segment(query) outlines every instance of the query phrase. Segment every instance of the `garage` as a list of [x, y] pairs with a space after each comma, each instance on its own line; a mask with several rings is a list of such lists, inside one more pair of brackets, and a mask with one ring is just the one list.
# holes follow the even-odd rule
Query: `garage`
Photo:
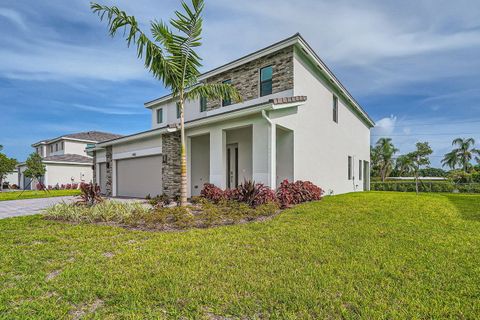
[[124, 197], [133, 197], [144, 198], [148, 195], [154, 196], [162, 194], [162, 156], [160, 155], [117, 160], [117, 196]]

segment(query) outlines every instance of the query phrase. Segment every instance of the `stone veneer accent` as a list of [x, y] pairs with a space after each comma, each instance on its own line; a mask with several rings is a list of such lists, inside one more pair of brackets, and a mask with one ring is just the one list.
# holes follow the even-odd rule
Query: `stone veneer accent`
[[[291, 46], [240, 66], [205, 80], [208, 82], [220, 82], [231, 79], [233, 85], [238, 91], [244, 101], [250, 100], [260, 97], [260, 88], [259, 90], [260, 77], [259, 72], [261, 68], [271, 65], [273, 73], [272, 80], [272, 93], [276, 93], [287, 90], [293, 89], [293, 46]], [[221, 100], [216, 101], [207, 101], [207, 110], [212, 110], [221, 107]]]
[[112, 183], [113, 164], [112, 155], [112, 146], [107, 146], [106, 149], [106, 161], [107, 165], [106, 172], [106, 181], [107, 179], [106, 186], [106, 196], [112, 196], [113, 192]]
[[98, 184], [97, 183], [96, 171], [97, 171], [96, 155], [96, 151], [93, 151], [93, 167], [92, 165], [93, 171], [93, 180], [92, 180], [94, 185]]
[[181, 175], [181, 149], [180, 151], [181, 142], [180, 131], [170, 133], [162, 134], [162, 154], [163, 158], [162, 169], [162, 177], [163, 191], [168, 197], [173, 198], [180, 195]]

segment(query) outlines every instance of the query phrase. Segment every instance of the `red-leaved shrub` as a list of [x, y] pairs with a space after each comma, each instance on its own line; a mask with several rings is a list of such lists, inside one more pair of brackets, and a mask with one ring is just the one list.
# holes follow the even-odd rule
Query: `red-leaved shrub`
[[201, 196], [208, 200], [213, 201], [211, 202], [217, 203], [220, 201], [225, 199], [224, 195], [224, 191], [217, 187], [213, 184], [207, 183], [205, 183], [203, 188], [201, 192]]
[[284, 180], [277, 189], [276, 196], [282, 208], [290, 207], [292, 205], [310, 201], [320, 200], [324, 192], [321, 188], [309, 181], [303, 181], [289, 182], [288, 180]]
[[245, 203], [252, 207], [256, 207], [263, 204], [271, 202], [276, 202], [276, 199], [274, 191], [268, 187], [260, 183], [255, 183], [254, 181], [246, 180], [236, 188], [236, 198], [232, 199], [241, 202]]

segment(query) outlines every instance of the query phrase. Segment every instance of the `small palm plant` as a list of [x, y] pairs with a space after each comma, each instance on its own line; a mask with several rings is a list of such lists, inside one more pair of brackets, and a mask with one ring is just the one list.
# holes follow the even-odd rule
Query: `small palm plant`
[[201, 45], [201, 38], [203, 18], [202, 13], [204, 6], [204, 0], [192, 0], [191, 7], [182, 1], [183, 12], [175, 11], [176, 18], [170, 20], [170, 26], [160, 21], [151, 22], [152, 41], [139, 27], [138, 23], [134, 16], [130, 16], [115, 6], [111, 7], [92, 3], [91, 8], [93, 12], [98, 14], [101, 20], [107, 19], [109, 28], [109, 32], [112, 37], [116, 35], [118, 30], [122, 28], [127, 45], [135, 44], [137, 48], [137, 57], [143, 60], [146, 68], [171, 91], [173, 99], [178, 100], [180, 113], [181, 149], [181, 178], [180, 201], [182, 206], [187, 203], [187, 191], [186, 152], [184, 118], [184, 107], [186, 101], [200, 98], [233, 100], [237, 102], [241, 100], [240, 96], [235, 88], [227, 83], [199, 83], [200, 69], [202, 60], [196, 51]]

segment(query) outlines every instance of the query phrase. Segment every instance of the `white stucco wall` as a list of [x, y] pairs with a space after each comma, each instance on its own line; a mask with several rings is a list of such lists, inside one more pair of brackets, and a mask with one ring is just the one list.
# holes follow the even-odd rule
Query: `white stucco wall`
[[[299, 107], [297, 114], [278, 120], [286, 126], [294, 128], [295, 161], [294, 165], [295, 179], [310, 180], [323, 188], [326, 192], [341, 193], [363, 190], [363, 181], [358, 181], [358, 160], [364, 160], [369, 161], [370, 153], [370, 131], [368, 127], [351, 109], [347, 108], [346, 103], [339, 94], [338, 123], [333, 122], [332, 106], [333, 92], [327, 83], [313, 72], [310, 66], [296, 52], [294, 60], [294, 95], [306, 95], [308, 99], [305, 105]], [[348, 155], [353, 157], [355, 180], [348, 180]]]
[[136, 140], [131, 142], [126, 142], [121, 144], [117, 144], [113, 146], [112, 153], [113, 151], [113, 156], [123, 153], [133, 152], [141, 150], [144, 150], [156, 148], [161, 148], [162, 144], [162, 139], [160, 133], [159, 135], [143, 139]]
[[93, 178], [93, 171], [91, 165], [81, 165], [59, 164], [46, 164], [45, 186], [49, 185], [54, 186], [58, 183], [59, 185], [63, 184], [84, 182], [87, 183], [91, 182]]
[[208, 134], [204, 135], [196, 136], [190, 138], [188, 144], [190, 147], [190, 152], [191, 158], [189, 159], [191, 176], [191, 186], [190, 193], [192, 196], [196, 196], [200, 195], [200, 193], [205, 183], [209, 183], [210, 179], [210, 138]]
[[67, 154], [76, 154], [80, 155], [87, 156], [85, 149], [87, 147], [87, 143], [83, 142], [78, 142], [74, 141], [64, 140], [64, 153]]
[[18, 179], [19, 175], [18, 171], [15, 171], [8, 173], [4, 179], [2, 180], [2, 184], [6, 182], [10, 184], [8, 185], [12, 185], [14, 184], [18, 186]]

